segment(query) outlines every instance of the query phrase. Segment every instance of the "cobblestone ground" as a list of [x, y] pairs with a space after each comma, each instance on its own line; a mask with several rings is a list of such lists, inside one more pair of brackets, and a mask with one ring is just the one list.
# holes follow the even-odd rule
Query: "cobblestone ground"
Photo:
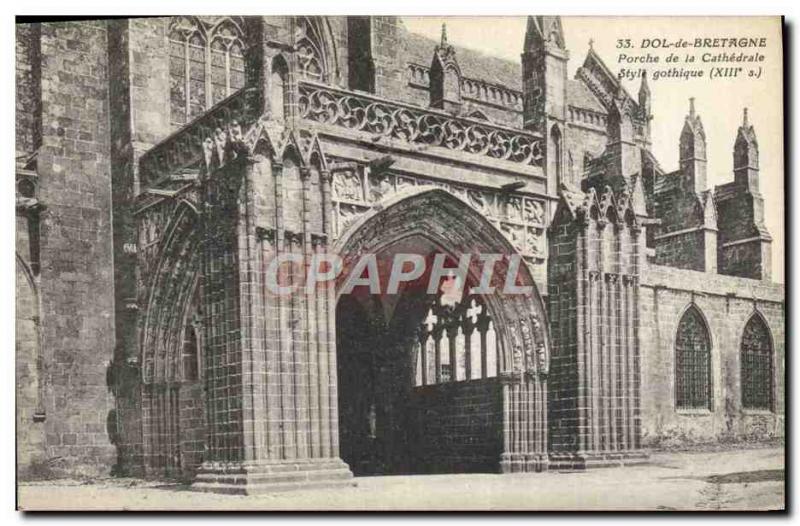
[[355, 487], [342, 489], [305, 491], [257, 497], [226, 496], [194, 493], [184, 486], [127, 479], [112, 479], [80, 482], [67, 480], [20, 483], [18, 495], [19, 508], [25, 510], [66, 510], [87, 509], [172, 510], [379, 510], [394, 509], [417, 510], [513, 510], [626, 510], [775, 510], [784, 508], [784, 452], [782, 448], [771, 448], [698, 453], [654, 453], [648, 466], [600, 469], [581, 473], [557, 473], [506, 475], [477, 474], [473, 475], [394, 476], [357, 478]]

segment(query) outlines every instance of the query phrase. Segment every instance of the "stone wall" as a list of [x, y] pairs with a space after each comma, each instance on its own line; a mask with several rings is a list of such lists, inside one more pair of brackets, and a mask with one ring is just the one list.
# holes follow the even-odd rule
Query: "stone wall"
[[111, 248], [111, 220], [107, 38], [105, 21], [45, 23], [41, 27], [41, 59], [42, 144], [37, 161], [40, 201], [47, 207], [41, 218], [41, 304], [43, 367], [47, 385], [45, 400], [47, 450], [46, 455], [49, 468], [57, 472], [65, 469], [74, 472], [107, 473], [113, 463], [114, 449], [108, 441], [106, 421], [113, 404], [106, 382], [106, 371], [114, 345], [113, 270]]
[[707, 265], [716, 265], [716, 251], [709, 255], [706, 244], [710, 235], [716, 236], [716, 232], [706, 230], [701, 227], [694, 227], [686, 231], [656, 236], [655, 263], [662, 265], [701, 271], [705, 270]]
[[17, 24], [16, 29], [16, 117], [15, 121], [16, 137], [16, 155], [31, 155], [41, 144], [41, 73], [40, 69], [41, 55], [40, 26], [36, 24]]
[[[137, 328], [149, 289], [137, 242], [133, 207], [144, 186], [138, 175], [139, 157], [177, 130], [171, 126], [167, 18], [18, 25], [17, 29], [16, 152], [28, 169], [38, 172], [37, 198], [46, 208], [35, 231], [22, 216], [17, 221], [17, 379], [20, 474], [104, 474], [114, 465], [142, 466], [144, 454], [140, 356]], [[551, 443], [574, 449], [578, 436], [578, 397], [596, 397], [591, 387], [580, 387], [579, 337], [577, 307], [591, 307], [578, 290], [611, 290], [624, 308], [603, 307], [589, 317], [612, 316], [624, 328], [636, 287], [636, 270], [610, 260], [632, 250], [631, 241], [592, 230], [591, 258], [603, 252], [610, 261], [596, 261], [592, 283], [577, 273], [576, 233], [571, 226], [553, 232], [550, 246], [528, 247], [525, 240], [541, 240], [554, 206], [554, 175], [535, 163], [522, 164], [451, 148], [413, 143], [301, 118], [290, 121], [298, 128], [274, 159], [266, 140], [238, 168], [252, 184], [238, 205], [248, 219], [242, 266], [235, 269], [244, 284], [260, 283], [244, 264], [261, 264], [278, 252], [313, 253], [342, 235], [341, 220], [364, 212], [405, 185], [435, 184], [465, 200], [497, 226], [529, 260], [537, 286], [547, 288], [549, 259], [550, 328], [554, 346], [567, 352], [553, 354], [551, 386]], [[650, 445], [771, 436], [783, 434], [784, 287], [760, 281], [652, 265], [641, 270], [640, 323], [643, 436]], [[261, 428], [242, 450], [261, 461], [296, 457], [310, 462], [337, 456], [336, 385], [316, 387], [316, 361], [335, 371], [335, 352], [330, 341], [332, 298], [325, 296], [297, 303], [266, 302], [243, 295], [240, 315], [263, 319], [266, 327], [236, 341], [269, 369], [263, 385], [238, 385]], [[480, 381], [427, 387], [418, 392], [424, 455], [430, 466], [450, 463], [450, 469], [475, 469], [502, 448], [495, 434], [501, 401], [498, 383]], [[329, 83], [343, 87], [348, 78], [348, 29], [369, 30], [373, 65], [373, 89], [381, 104], [410, 99], [426, 107], [430, 95], [419, 86], [409, 86], [406, 34], [396, 17], [376, 17], [359, 27], [339, 17], [320, 25], [331, 40]], [[691, 414], [674, 410], [674, 335], [681, 313], [693, 303], [707, 318], [713, 346], [713, 410]], [[763, 204], [752, 191], [719, 208], [721, 273], [768, 278], [770, 245], [761, 224]], [[656, 235], [704, 227], [656, 242], [656, 262], [709, 271], [709, 199], [699, 203], [697, 193], [663, 194], [655, 215], [676, 223], [663, 222]], [[742, 411], [738, 345], [745, 323], [756, 309], [769, 325], [774, 346], [775, 406], [772, 411]], [[591, 125], [572, 118], [565, 131], [565, 174], [582, 174], [584, 153], [601, 156], [609, 135], [604, 124]], [[177, 418], [189, 423], [181, 466], [194, 468], [201, 459], [202, 409], [196, 387], [181, 392]], [[261, 18], [248, 36], [270, 60], [292, 36], [288, 17]], [[261, 388], [303, 419], [299, 427], [265, 427], [284, 418], [273, 401], [260, 408]], [[518, 113], [475, 102], [494, 122], [519, 122]], [[210, 435], [220, 438], [228, 422], [212, 413]], [[310, 388], [310, 397], [324, 399], [317, 407], [290, 390], [296, 385]], [[282, 122], [272, 122], [264, 133], [286, 137]], [[211, 400], [242, 406], [227, 390]], [[216, 380], [225, 388], [239, 379], [220, 372]], [[636, 396], [619, 395], [633, 415]], [[329, 173], [315, 147], [326, 152], [333, 174]], [[505, 185], [524, 181], [519, 191], [500, 191]], [[545, 81], [552, 89], [564, 75], [560, 72]], [[308, 322], [294, 327], [298, 314], [306, 310]], [[298, 352], [311, 353], [308, 361], [292, 362]], [[195, 180], [181, 168], [178, 184]], [[385, 156], [393, 163], [388, 171], [377, 167]], [[29, 259], [35, 244], [42, 264]], [[348, 177], [358, 185], [346, 196]], [[219, 442], [216, 459], [229, 453]], [[257, 367], [244, 358], [240, 368]], [[278, 372], [291, 364], [297, 373]], [[633, 429], [632, 418], [618, 429]], [[610, 392], [591, 402], [615, 398]], [[187, 272], [176, 263], [176, 276]], [[735, 219], [744, 208], [748, 218]], [[633, 335], [615, 334], [627, 342]]]
[[496, 472], [499, 468], [499, 460], [502, 449], [502, 391], [500, 383], [495, 379], [475, 380], [416, 387], [411, 397], [413, 416], [414, 445], [410, 448], [416, 456], [414, 464], [421, 472], [468, 472], [485, 471]]
[[772, 265], [772, 254], [771, 238], [764, 225], [764, 200], [760, 194], [736, 183], [728, 184], [717, 188], [716, 196], [717, 210], [719, 217], [720, 231], [718, 251], [718, 266], [720, 272], [728, 275], [756, 279], [770, 280]]
[[[785, 321], [783, 285], [652, 265], [645, 268], [642, 277], [641, 307], [642, 379], [642, 413], [643, 441], [650, 446], [667, 446], [719, 440], [744, 440], [784, 435], [784, 369]], [[675, 410], [675, 340], [678, 323], [685, 310], [693, 303], [707, 322], [711, 337], [712, 410]], [[774, 350], [774, 411], [743, 411], [741, 402], [740, 343], [745, 324], [756, 311], [763, 316], [771, 333]]]
[[583, 298], [578, 298], [579, 271], [577, 263], [579, 227], [575, 222], [559, 221], [558, 211], [555, 220], [559, 223], [552, 227], [549, 233], [550, 245], [550, 256], [548, 260], [548, 314], [550, 321], [550, 335], [552, 348], [551, 359], [551, 370], [548, 379], [548, 448], [570, 450], [578, 443], [578, 421], [576, 408], [580, 402], [576, 387], [579, 383], [577, 341], [578, 311], [586, 303]]

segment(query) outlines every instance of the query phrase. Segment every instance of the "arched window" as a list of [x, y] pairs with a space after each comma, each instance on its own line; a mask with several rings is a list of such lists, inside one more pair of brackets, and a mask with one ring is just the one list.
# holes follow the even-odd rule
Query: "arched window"
[[244, 47], [238, 32], [228, 25], [223, 25], [214, 32], [211, 44], [211, 91], [212, 105], [217, 103], [233, 93], [244, 87], [245, 77]]
[[288, 114], [288, 100], [287, 96], [288, 78], [288, 68], [286, 63], [283, 58], [278, 56], [272, 60], [269, 93], [270, 108], [273, 120], [284, 120]]
[[556, 188], [559, 189], [564, 179], [563, 174], [563, 165], [562, 136], [558, 127], [554, 125], [551, 130], [551, 136], [553, 148], [553, 155], [554, 157], [552, 166], [554, 171], [555, 176]]
[[703, 318], [698, 309], [692, 305], [684, 314], [679, 323], [675, 342], [676, 404], [677, 409], [712, 409], [711, 380], [711, 345], [710, 336]]
[[212, 27], [206, 27], [198, 18], [178, 17], [172, 21], [169, 34], [170, 56], [170, 111], [172, 125], [182, 126], [231, 94], [244, 87], [245, 73], [244, 46], [241, 32], [235, 24], [229, 21], [222, 22]]
[[181, 356], [182, 380], [185, 382], [196, 382], [200, 377], [201, 365], [200, 367], [201, 353], [201, 339], [200, 335], [202, 327], [202, 286], [198, 284], [195, 289], [187, 318], [184, 326], [182, 347], [181, 348]]
[[772, 387], [773, 377], [772, 356], [773, 352], [771, 340], [768, 329], [762, 318], [757, 315], [753, 315], [745, 326], [741, 343], [741, 376], [742, 404], [744, 409], [772, 410]]
[[182, 360], [183, 380], [186, 382], [193, 382], [198, 380], [199, 376], [199, 366], [198, 362], [199, 356], [199, 345], [197, 331], [197, 326], [189, 325], [184, 328], [184, 338], [181, 356]]
[[317, 21], [305, 17], [298, 19], [296, 38], [296, 46], [297, 68], [298, 74], [302, 77], [318, 81], [323, 81], [325, 74], [325, 57], [322, 45], [322, 35]]

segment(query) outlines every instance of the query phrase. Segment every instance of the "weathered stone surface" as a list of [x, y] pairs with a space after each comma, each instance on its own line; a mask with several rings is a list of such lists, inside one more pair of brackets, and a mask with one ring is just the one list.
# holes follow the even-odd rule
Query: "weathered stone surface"
[[[393, 367], [375, 373], [367, 356], [356, 355], [370, 381], [394, 376], [376, 392], [376, 415], [396, 403], [413, 416], [420, 460], [413, 469], [535, 471], [640, 462], [642, 447], [696, 441], [754, 439], [784, 434], [784, 287], [770, 282], [771, 249], [758, 182], [760, 175], [755, 131], [745, 118], [735, 137], [733, 182], [706, 189], [705, 140], [726, 130], [703, 130], [698, 110], [691, 108], [682, 137], [675, 137], [681, 169], [665, 174], [649, 149], [658, 125], [645, 79], [634, 100], [591, 48], [573, 80], [566, 77], [569, 49], [558, 17], [531, 17], [519, 65], [409, 33], [395, 16], [367, 18], [269, 17], [178, 17], [17, 25], [17, 383], [20, 474], [37, 477], [54, 472], [127, 474], [198, 479], [197, 488], [246, 494], [320, 484], [349, 484], [350, 472], [340, 457], [340, 403], [363, 388], [358, 378], [342, 390], [335, 290], [281, 299], [265, 293], [265, 266], [277, 253], [302, 256], [332, 251], [386, 250], [411, 235], [451, 252], [496, 251], [525, 258], [524, 279], [544, 294], [525, 301], [486, 295], [500, 349], [491, 374], [455, 381], [411, 386], [413, 354], [401, 336], [390, 343], [398, 354]], [[711, 339], [711, 406], [706, 413], [675, 409], [675, 337], [679, 320], [689, 306], [701, 313]], [[753, 315], [763, 322], [772, 352], [771, 407], [758, 411], [742, 408], [742, 332]], [[388, 469], [386, 459], [372, 458], [371, 469]], [[365, 306], [371, 315], [397, 306]]]

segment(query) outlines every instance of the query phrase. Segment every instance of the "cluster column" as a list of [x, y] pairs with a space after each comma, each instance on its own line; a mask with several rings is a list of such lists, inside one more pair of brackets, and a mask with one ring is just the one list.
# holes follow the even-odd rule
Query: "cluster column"
[[[203, 267], [205, 281], [206, 343], [206, 389], [208, 420], [208, 450], [193, 487], [199, 490], [243, 494], [262, 493], [307, 486], [348, 484], [353, 474], [338, 457], [335, 351], [332, 333], [334, 298], [328, 286], [306, 295], [303, 278], [312, 253], [328, 250], [326, 231], [313, 231], [310, 218], [312, 203], [310, 176], [320, 176], [322, 190], [317, 202], [331, 199], [326, 176], [308, 168], [294, 169], [268, 155], [244, 155], [204, 178]], [[279, 284], [298, 285], [292, 295], [275, 294], [269, 287], [267, 270], [271, 261], [280, 254], [297, 256], [297, 262], [279, 265]], [[289, 197], [287, 187], [295, 188], [301, 211], [299, 220], [288, 225], [284, 202]], [[324, 218], [320, 230], [330, 227], [330, 218]], [[329, 203], [323, 206], [323, 215], [328, 216]], [[299, 176], [299, 181], [285, 179]]]

